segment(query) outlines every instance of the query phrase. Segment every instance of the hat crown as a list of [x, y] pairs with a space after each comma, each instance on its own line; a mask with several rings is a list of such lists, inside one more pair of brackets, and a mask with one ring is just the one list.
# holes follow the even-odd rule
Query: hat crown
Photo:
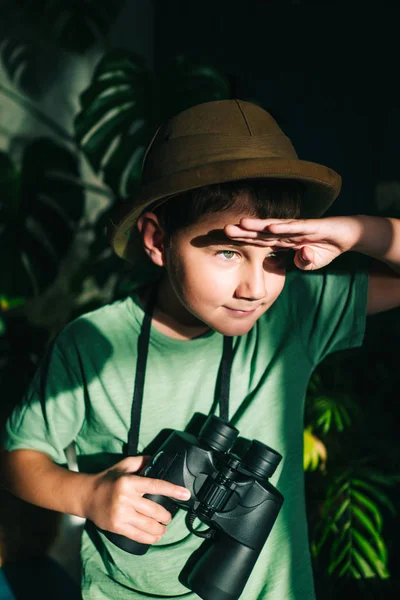
[[177, 173], [240, 160], [249, 160], [260, 158], [297, 160], [297, 154], [291, 142], [279, 127], [271, 115], [259, 106], [241, 100], [222, 100], [197, 105], [186, 110], [171, 119], [157, 131], [144, 157], [142, 179], [142, 184], [148, 184], [173, 173]]
[[168, 139], [189, 135], [208, 134], [222, 134], [242, 136], [256, 136], [269, 134], [285, 136], [271, 115], [259, 106], [245, 101], [237, 100], [223, 100], [200, 104], [186, 110], [169, 120], [159, 132], [161, 138]]

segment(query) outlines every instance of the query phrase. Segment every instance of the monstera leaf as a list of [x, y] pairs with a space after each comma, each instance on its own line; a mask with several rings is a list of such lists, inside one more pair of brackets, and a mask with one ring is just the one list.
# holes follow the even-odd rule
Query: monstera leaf
[[160, 76], [149, 71], [140, 56], [120, 50], [116, 50], [106, 55], [97, 66], [90, 87], [81, 95], [81, 110], [75, 121], [75, 129], [78, 142], [96, 172], [103, 174], [104, 182], [109, 185], [118, 198], [123, 198], [134, 193], [139, 184], [143, 157], [147, 146], [155, 130], [165, 119], [190, 106], [204, 102], [229, 97], [229, 89], [226, 80], [212, 67], [197, 64], [181, 57], [177, 58]]
[[8, 29], [4, 36], [0, 36], [1, 43], [0, 50], [1, 62], [9, 80], [26, 94], [37, 98], [50, 87], [54, 80], [59, 74], [62, 67], [62, 58], [60, 54], [56, 52], [53, 47], [49, 52], [49, 46], [41, 39], [30, 31], [24, 30], [12, 35]]
[[151, 83], [151, 76], [140, 56], [117, 51], [109, 53], [101, 60], [94, 73], [91, 85], [81, 96], [81, 111], [74, 122], [78, 142], [96, 172], [102, 172], [106, 183], [118, 197], [124, 197], [137, 188], [140, 176], [141, 166], [146, 144], [149, 138], [149, 125], [152, 114], [151, 104], [152, 100]]
[[62, 70], [65, 53], [60, 50], [82, 53], [107, 35], [125, 0], [0, 0], [2, 4], [0, 11], [0, 51], [1, 61], [8, 78], [25, 93], [36, 98], [40, 97], [52, 84]]
[[11, 306], [16, 300], [38, 295], [50, 284], [57, 274], [60, 262], [69, 248], [82, 215], [84, 206], [84, 192], [79, 183], [79, 172], [76, 158], [70, 151], [50, 140], [44, 138], [33, 141], [25, 150], [20, 173], [5, 153], [0, 153], [0, 260], [3, 267], [0, 272], [0, 295], [4, 308]]

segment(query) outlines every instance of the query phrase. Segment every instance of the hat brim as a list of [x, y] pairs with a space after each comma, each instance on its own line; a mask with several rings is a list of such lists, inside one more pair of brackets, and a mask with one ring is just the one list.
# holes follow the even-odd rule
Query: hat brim
[[252, 158], [208, 164], [171, 174], [142, 187], [132, 203], [124, 203], [113, 216], [108, 228], [108, 236], [112, 247], [118, 256], [132, 263], [143, 257], [139, 233], [135, 228], [138, 219], [145, 210], [156, 202], [164, 200], [190, 190], [208, 185], [244, 179], [290, 179], [302, 182], [306, 186], [301, 208], [301, 218], [315, 218], [323, 215], [340, 193], [341, 185], [341, 177], [333, 170], [325, 166], [308, 161], [273, 158]]

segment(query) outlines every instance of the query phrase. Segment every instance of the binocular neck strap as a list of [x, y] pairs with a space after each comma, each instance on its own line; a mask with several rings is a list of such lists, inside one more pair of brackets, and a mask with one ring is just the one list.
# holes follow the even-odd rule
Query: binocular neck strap
[[[131, 410], [131, 426], [128, 435], [128, 439], [126, 449], [126, 456], [137, 456], [142, 407], [146, 367], [150, 337], [151, 323], [154, 310], [157, 301], [158, 291], [158, 284], [153, 289], [147, 305], [138, 340], [138, 349], [132, 407]], [[216, 385], [216, 398], [219, 399], [220, 411], [220, 417], [228, 422], [229, 414], [229, 398], [231, 369], [233, 357], [232, 337], [223, 336], [223, 350]]]

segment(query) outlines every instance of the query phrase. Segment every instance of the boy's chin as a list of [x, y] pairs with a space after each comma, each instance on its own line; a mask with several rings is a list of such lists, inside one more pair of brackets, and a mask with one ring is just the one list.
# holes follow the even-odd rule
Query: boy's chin
[[251, 330], [256, 321], [246, 322], [240, 323], [220, 323], [212, 325], [211, 326], [214, 330], [223, 335], [228, 336], [241, 336], [247, 334]]

